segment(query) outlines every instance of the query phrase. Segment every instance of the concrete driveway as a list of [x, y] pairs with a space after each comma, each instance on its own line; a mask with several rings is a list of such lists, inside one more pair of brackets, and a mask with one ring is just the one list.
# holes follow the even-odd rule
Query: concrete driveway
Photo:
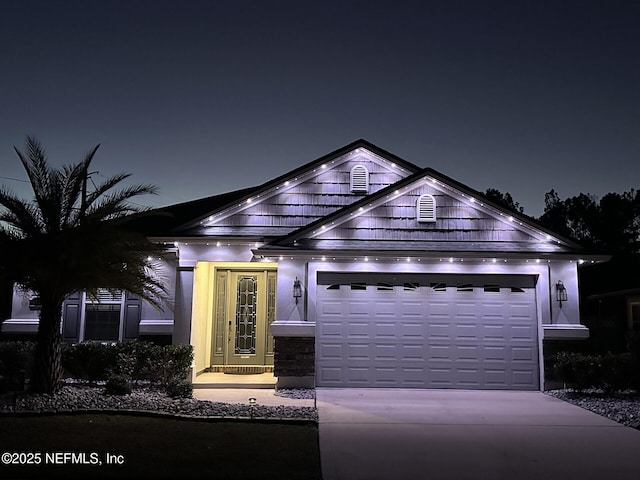
[[496, 480], [553, 480], [621, 478], [640, 478], [640, 432], [540, 392], [383, 389], [341, 389], [317, 388], [316, 392], [320, 423], [319, 430], [323, 480], [388, 480], [392, 479], [475, 480], [485, 479]]

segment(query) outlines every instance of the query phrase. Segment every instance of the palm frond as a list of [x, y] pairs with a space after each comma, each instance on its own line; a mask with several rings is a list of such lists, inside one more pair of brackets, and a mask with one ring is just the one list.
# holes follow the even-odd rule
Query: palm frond
[[0, 222], [5, 222], [18, 232], [22, 236], [36, 235], [42, 233], [43, 228], [42, 221], [39, 211], [34, 205], [19, 198], [5, 189], [0, 189], [0, 206], [4, 207], [4, 211], [0, 211]]
[[89, 206], [86, 213], [88, 218], [100, 220], [107, 220], [119, 218], [141, 211], [143, 208], [128, 203], [129, 200], [137, 196], [156, 193], [156, 188], [149, 185], [133, 185], [114, 192], [110, 194], [94, 200]]

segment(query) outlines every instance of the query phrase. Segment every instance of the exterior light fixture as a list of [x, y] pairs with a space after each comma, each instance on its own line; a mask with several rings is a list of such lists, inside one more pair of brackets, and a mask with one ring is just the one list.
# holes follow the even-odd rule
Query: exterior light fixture
[[296, 304], [298, 304], [299, 299], [302, 295], [302, 289], [300, 280], [296, 277], [293, 284], [293, 296]]
[[249, 404], [252, 406], [256, 405], [257, 401], [258, 400], [254, 397], [252, 397], [247, 400], [249, 400]]
[[562, 302], [566, 302], [568, 298], [567, 293], [567, 291], [562, 281], [560, 279], [556, 284], [556, 299], [559, 303], [559, 306], [562, 307]]

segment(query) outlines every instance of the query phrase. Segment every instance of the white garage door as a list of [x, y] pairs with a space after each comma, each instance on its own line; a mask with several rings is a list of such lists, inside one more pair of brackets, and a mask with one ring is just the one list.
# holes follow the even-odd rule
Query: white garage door
[[535, 291], [535, 278], [530, 276], [442, 275], [410, 274], [341, 274], [320, 272], [318, 276], [316, 338], [316, 382], [319, 387], [377, 387], [535, 390], [539, 388], [539, 367]]

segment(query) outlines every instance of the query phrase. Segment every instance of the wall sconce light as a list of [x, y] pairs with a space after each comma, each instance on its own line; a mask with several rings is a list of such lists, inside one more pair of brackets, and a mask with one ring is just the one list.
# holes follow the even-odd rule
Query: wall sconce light
[[298, 304], [299, 299], [302, 295], [302, 289], [300, 280], [296, 277], [293, 284], [293, 296], [295, 300], [295, 303]]
[[560, 279], [556, 284], [556, 299], [559, 303], [559, 306], [562, 307], [562, 302], [566, 302], [568, 298], [567, 293], [567, 291], [562, 281]]

